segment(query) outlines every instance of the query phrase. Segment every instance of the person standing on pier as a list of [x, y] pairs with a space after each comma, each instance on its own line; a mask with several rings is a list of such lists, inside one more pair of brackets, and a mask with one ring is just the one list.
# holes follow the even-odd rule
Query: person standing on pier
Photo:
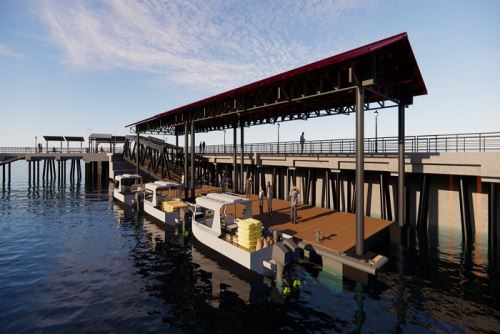
[[293, 224], [297, 224], [297, 211], [298, 197], [299, 193], [297, 190], [295, 185], [294, 185], [291, 190], [289, 194], [290, 198], [291, 212], [291, 223]]
[[221, 184], [222, 192], [225, 192], [226, 178], [225, 171], [222, 172], [221, 180]]
[[259, 191], [258, 197], [259, 205], [259, 214], [262, 215], [263, 213], [264, 200], [265, 192], [264, 194], [264, 189], [261, 185], [261, 187]]
[[303, 153], [304, 149], [305, 140], [304, 133], [303, 131], [300, 137], [301, 153]]
[[199, 148], [199, 154], [203, 153], [202, 152], [203, 143], [202, 145], [202, 143], [204, 142], [200, 141]]
[[205, 153], [205, 151], [206, 145], [204, 140], [202, 143], [202, 152]]
[[266, 195], [268, 202], [268, 213], [271, 217], [272, 213], [272, 206], [273, 190], [272, 186], [270, 182], [271, 181], [268, 181], [266, 189], [267, 193]]
[[245, 193], [247, 197], [251, 192], [252, 180], [252, 176], [251, 173], [246, 182], [245, 189]]

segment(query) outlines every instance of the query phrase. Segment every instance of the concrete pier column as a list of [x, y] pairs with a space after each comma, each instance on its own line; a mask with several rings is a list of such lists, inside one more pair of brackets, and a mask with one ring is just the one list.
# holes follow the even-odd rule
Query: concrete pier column
[[28, 161], [28, 182], [30, 186], [31, 183], [31, 161]]
[[356, 255], [360, 256], [364, 254], [364, 88], [360, 86], [356, 88], [356, 168], [356, 242]]
[[405, 113], [405, 106], [401, 104], [398, 107], [398, 219], [397, 217], [398, 225], [401, 227], [405, 225]]

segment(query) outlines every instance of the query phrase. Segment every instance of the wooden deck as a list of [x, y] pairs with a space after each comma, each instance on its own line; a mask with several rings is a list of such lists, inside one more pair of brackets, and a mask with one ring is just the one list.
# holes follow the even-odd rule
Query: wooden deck
[[[297, 224], [292, 224], [290, 217], [290, 205], [288, 201], [273, 199], [273, 211], [270, 216], [267, 212], [268, 207], [266, 199], [264, 203], [264, 214], [260, 215], [259, 212], [257, 195], [250, 195], [252, 202], [252, 211], [255, 219], [261, 220], [266, 227], [280, 231], [305, 241], [317, 247], [329, 249], [341, 253], [346, 252], [354, 247], [356, 242], [355, 213], [335, 212], [328, 209], [309, 206], [299, 206], [297, 214]], [[364, 236], [365, 240], [389, 227], [392, 222], [365, 216]], [[210, 187], [205, 189], [200, 189], [199, 194], [210, 192], [217, 192], [221, 189], [214, 187]], [[315, 233], [318, 229], [322, 238], [321, 242], [316, 242]], [[241, 216], [241, 208], [236, 207], [236, 217]]]

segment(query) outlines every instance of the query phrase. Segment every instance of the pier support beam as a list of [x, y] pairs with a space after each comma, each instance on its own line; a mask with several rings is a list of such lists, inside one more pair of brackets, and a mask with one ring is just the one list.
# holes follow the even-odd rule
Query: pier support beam
[[468, 187], [466, 181], [463, 176], [459, 176], [459, 194], [462, 229], [463, 242], [471, 243], [474, 239], [474, 233], [472, 225], [473, 224], [471, 214], [471, 209], [469, 198], [469, 194]]
[[356, 88], [356, 140], [355, 138], [356, 146], [356, 255], [361, 256], [364, 254], [364, 89], [361, 85]]
[[405, 113], [405, 107], [402, 103], [398, 107], [398, 207], [398, 224], [401, 228], [405, 223]]
[[498, 227], [497, 229], [498, 219], [498, 206], [496, 190], [496, 184], [491, 182], [490, 186], [488, 200], [488, 250], [490, 267], [496, 265], [497, 255], [497, 235]]

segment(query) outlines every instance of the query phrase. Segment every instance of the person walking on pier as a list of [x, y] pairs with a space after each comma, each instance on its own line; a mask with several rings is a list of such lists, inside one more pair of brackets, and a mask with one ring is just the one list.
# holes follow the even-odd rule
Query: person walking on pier
[[267, 192], [266, 195], [268, 202], [268, 213], [271, 217], [272, 213], [272, 207], [273, 189], [271, 184], [270, 181], [268, 181], [266, 189]]
[[258, 197], [259, 205], [259, 214], [262, 215], [263, 213], [264, 200], [265, 192], [264, 194], [264, 189], [261, 185], [261, 187], [259, 191]]
[[300, 137], [301, 153], [303, 153], [304, 149], [305, 140], [304, 133], [303, 131]]
[[297, 212], [298, 196], [299, 192], [297, 190], [295, 185], [294, 185], [291, 190], [289, 194], [290, 199], [291, 211], [291, 223], [293, 224], [297, 224]]

